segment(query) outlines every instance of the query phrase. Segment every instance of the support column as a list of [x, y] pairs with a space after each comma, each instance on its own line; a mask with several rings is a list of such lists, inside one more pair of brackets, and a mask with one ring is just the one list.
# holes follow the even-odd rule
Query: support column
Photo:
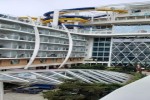
[[[75, 32], [78, 32], [78, 27], [75, 26], [74, 28]], [[79, 25], [79, 22], [77, 21], [73, 23], [75, 24], [73, 25]], [[75, 12], [75, 15], [78, 16], [79, 16], [79, 11]]]
[[[75, 26], [74, 28], [75, 32], [78, 32], [78, 27]], [[74, 22], [74, 25], [79, 25], [79, 22]]]
[[49, 66], [46, 66], [46, 70], [49, 70]]
[[4, 91], [3, 82], [0, 82], [0, 100], [3, 100], [4, 98]]
[[113, 38], [112, 36], [111, 41], [110, 47], [109, 58], [108, 67], [112, 66], [111, 65], [111, 61], [112, 49], [113, 42]]
[[88, 49], [86, 59], [92, 58], [93, 46], [94, 38], [93, 37], [89, 37], [88, 43], [87, 41], [88, 46], [86, 46], [87, 51]]
[[59, 17], [59, 10], [55, 10], [54, 13], [53, 18], [53, 22], [52, 26], [55, 27], [59, 26], [58, 25]]
[[37, 26], [34, 22], [31, 17], [28, 17], [32, 24], [35, 32], [35, 45], [33, 53], [31, 57], [30, 58], [29, 62], [28, 63], [24, 68], [24, 69], [28, 69], [28, 67], [32, 64], [36, 57], [36, 56], [38, 53], [40, 46], [40, 37], [39, 32]]
[[63, 27], [67, 33], [69, 40], [69, 47], [67, 55], [65, 58], [65, 59], [61, 64], [59, 67], [60, 68], [64, 66], [67, 62], [72, 52], [73, 46], [73, 42], [71, 34], [64, 24], [62, 24]]

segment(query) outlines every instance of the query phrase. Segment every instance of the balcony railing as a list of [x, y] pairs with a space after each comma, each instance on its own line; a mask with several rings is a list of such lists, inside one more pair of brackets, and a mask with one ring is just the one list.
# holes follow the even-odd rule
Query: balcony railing
[[87, 24], [101, 23], [105, 23], [105, 22], [109, 23], [114, 22], [118, 22], [122, 21], [120, 22], [125, 21], [141, 21], [139, 20], [145, 21], [150, 20], [150, 17], [148, 16], [124, 16], [120, 17], [116, 17], [112, 19], [104, 18], [106, 19], [97, 19], [92, 22], [88, 22]]
[[17, 17], [15, 17], [8, 15], [4, 14], [0, 14], [0, 18], [4, 18], [16, 21], [18, 21], [26, 23], [30, 23], [32, 22], [28, 19], [21, 19]]
[[112, 32], [112, 30], [77, 30], [79, 31], [72, 30], [68, 30], [74, 33], [78, 33], [87, 34], [111, 34]]
[[31, 27], [32, 28], [26, 27], [25, 27], [15, 24], [10, 24], [0, 23], [0, 28], [5, 29], [9, 29], [21, 31], [32, 33], [34, 33], [34, 29]]

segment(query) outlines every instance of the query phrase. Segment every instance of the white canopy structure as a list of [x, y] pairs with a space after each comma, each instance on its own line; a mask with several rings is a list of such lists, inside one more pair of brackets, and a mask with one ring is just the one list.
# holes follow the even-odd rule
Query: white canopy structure
[[68, 79], [77, 79], [86, 83], [115, 83], [122, 84], [128, 80], [129, 78], [129, 76], [127, 74], [115, 72], [105, 71], [101, 70], [97, 70], [79, 69], [54, 69], [50, 70], [27, 70], [11, 71], [1, 72], [0, 75], [0, 100], [3, 100], [3, 82], [21, 82], [25, 84], [51, 84], [55, 85], [63, 83], [63, 80]]

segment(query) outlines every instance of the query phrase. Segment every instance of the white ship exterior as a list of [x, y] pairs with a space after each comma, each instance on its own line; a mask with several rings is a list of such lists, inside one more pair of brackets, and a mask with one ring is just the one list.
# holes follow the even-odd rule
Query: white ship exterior
[[[138, 3], [110, 5], [98, 7], [80, 8], [60, 10], [45, 13], [44, 18], [24, 17], [13, 17], [8, 15], [2, 14], [0, 16], [0, 70], [7, 69], [21, 68], [30, 69], [39, 69], [62, 68], [66, 68], [72, 66], [70, 65], [85, 63], [95, 64], [100, 63], [107, 66], [126, 66], [130, 65], [134, 66], [136, 62], [139, 63], [143, 66], [149, 66], [150, 64], [150, 7], [150, 2], [142, 2]], [[95, 12], [99, 14], [90, 16], [80, 14], [84, 12]]]

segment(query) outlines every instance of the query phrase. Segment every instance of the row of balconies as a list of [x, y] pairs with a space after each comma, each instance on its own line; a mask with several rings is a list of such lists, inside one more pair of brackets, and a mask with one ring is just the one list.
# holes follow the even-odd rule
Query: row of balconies
[[[5, 39], [6, 40], [11, 39], [15, 41], [16, 40], [20, 40], [23, 41], [21, 40], [30, 41], [35, 41], [35, 40], [34, 36], [23, 36], [15, 35], [11, 34], [13, 35], [4, 34], [0, 34], [0, 39]], [[43, 43], [45, 43], [54, 44], [52, 43], [56, 44], [54, 43], [59, 44], [63, 44], [64, 46], [64, 44], [68, 45], [70, 43], [68, 41], [60, 40], [62, 39], [48, 38], [40, 38], [40, 42]], [[87, 44], [84, 42], [72, 42], [74, 43], [73, 46], [84, 46]]]
[[22, 52], [10, 51], [8, 52], [4, 51], [0, 51], [0, 58], [28, 58], [32, 56], [32, 52]]
[[85, 52], [85, 48], [78, 48], [74, 47], [73, 50], [73, 52]]
[[[10, 52], [8, 53], [4, 52], [0, 52], [0, 58], [30, 58], [32, 56], [32, 52]], [[66, 53], [56, 53], [58, 54], [52, 53], [48, 53], [48, 54], [45, 52], [39, 52], [36, 57], [38, 58], [39, 57], [65, 57], [66, 55]]]
[[40, 46], [40, 50], [51, 51], [49, 50], [54, 50], [55, 52], [55, 50], [59, 51], [63, 50], [61, 51], [68, 51], [68, 47], [62, 47], [52, 46], [54, 47], [44, 45], [42, 46]]
[[86, 46], [86, 42], [74, 41], [73, 42], [73, 46]]
[[34, 33], [34, 29], [31, 27], [29, 27], [21, 26], [17, 24], [8, 24], [0, 23], [0, 28], [9, 29], [17, 30], [31, 33]]
[[139, 20], [149, 20], [150, 18], [150, 16], [125, 16], [119, 17], [115, 16], [115, 18], [109, 19], [111, 18], [106, 18], [94, 19], [93, 22], [89, 22], [92, 24], [93, 23], [98, 23], [96, 22], [101, 23], [114, 21], [118, 22], [116, 21], [126, 21]]
[[87, 39], [83, 36], [76, 35], [72, 35], [72, 39], [77, 40], [81, 40], [85, 41]]
[[[34, 50], [34, 45], [28, 44], [0, 44], [0, 50], [13, 50], [11, 49], [18, 50], [23, 50], [21, 49], [28, 50]], [[68, 51], [68, 47], [58, 47], [52, 46], [54, 47], [44, 46], [40, 46], [40, 49], [38, 50], [51, 51]]]
[[70, 43], [66, 40], [55, 38], [45, 37], [41, 37], [40, 40], [41, 44], [42, 42], [45, 43], [57, 43], [64, 44], [68, 44]]
[[59, 37], [68, 38], [67, 34], [66, 34], [59, 32], [52, 31], [46, 30], [39, 30], [39, 34], [41, 34], [51, 36], [55, 36]]
[[[77, 32], [78, 33], [91, 34], [111, 34], [112, 32], [112, 30], [88, 30], [78, 29], [76, 32], [73, 30], [71, 30], [71, 32], [75, 32], [75, 34]], [[75, 39], [75, 38], [74, 37], [74, 39]]]
[[71, 57], [84, 57], [85, 55], [85, 53], [73, 53], [72, 52]]
[[33, 49], [32, 50], [34, 49], [34, 45], [26, 44], [12, 44], [8, 45], [4, 44], [0, 44], [0, 49], [13, 49], [17, 50], [22, 49], [31, 49], [29, 50]]
[[67, 53], [55, 53], [53, 52], [49, 53], [43, 52], [39, 52], [37, 55], [37, 57], [66, 57]]
[[[0, 59], [7, 58], [31, 58], [33, 52], [21, 51], [10, 51], [8, 52], [4, 51], [0, 51]], [[42, 52], [40, 51], [37, 55], [36, 57], [38, 58], [39, 57], [46, 57], [44, 58], [48, 57], [46, 58], [51, 57], [66, 57], [67, 53], [63, 52], [52, 52], [50, 53], [46, 52]], [[72, 52], [71, 57], [82, 57], [86, 55], [83, 53], [73, 53]]]
[[35, 37], [30, 35], [20, 35], [15, 33], [9, 34], [11, 33], [6, 34], [8, 33], [0, 33], [0, 38], [6, 39], [7, 41], [7, 39], [20, 40], [31, 41], [35, 41]]
[[1, 14], [0, 17], [3, 18], [9, 19], [17, 21], [26, 22], [24, 23], [29, 23], [31, 22], [27, 19], [23, 19], [16, 17], [14, 17], [9, 15]]

